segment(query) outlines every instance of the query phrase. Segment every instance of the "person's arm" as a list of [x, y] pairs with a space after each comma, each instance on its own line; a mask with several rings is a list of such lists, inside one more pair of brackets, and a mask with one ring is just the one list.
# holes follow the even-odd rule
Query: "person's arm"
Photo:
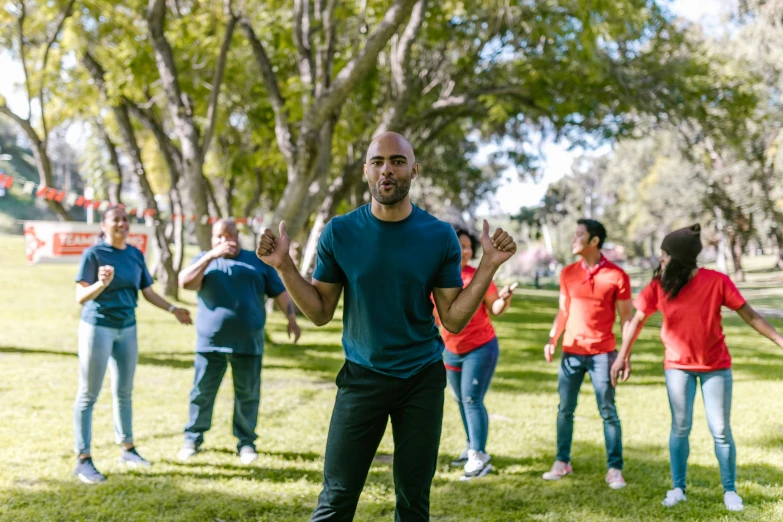
[[110, 265], [99, 266], [99, 262], [96, 256], [86, 251], [82, 258], [77, 276], [76, 295], [76, 302], [81, 305], [96, 298], [107, 288], [112, 281], [114, 276], [114, 267]]
[[470, 283], [464, 288], [433, 288], [433, 294], [441, 323], [446, 330], [456, 334], [463, 330], [482, 303], [492, 280], [497, 269], [515, 253], [516, 245], [512, 237], [500, 228], [496, 229], [492, 237], [489, 236], [489, 226], [485, 219], [481, 239], [483, 253], [479, 266]]
[[163, 310], [173, 313], [179, 322], [183, 324], [192, 324], [189, 310], [184, 308], [180, 308], [170, 303], [162, 297], [157, 294], [150, 285], [142, 289], [141, 291], [145, 299], [153, 305]]
[[621, 334], [624, 332], [628, 324], [631, 320], [633, 315], [632, 310], [632, 305], [630, 299], [626, 299], [622, 300], [618, 300], [616, 303], [617, 314], [619, 318], [621, 327]]
[[505, 313], [510, 306], [513, 294], [513, 290], [517, 287], [517, 283], [514, 283], [510, 286], [505, 286], [499, 291], [494, 292], [490, 290], [485, 296], [484, 300], [484, 304], [493, 316], [499, 317]]
[[180, 272], [178, 278], [178, 283], [180, 287], [188, 290], [199, 291], [202, 285], [205, 272], [211, 262], [215, 259], [229, 255], [234, 256], [239, 248], [236, 242], [231, 241], [227, 241], [220, 244], [216, 247], [208, 251], [194, 263]]
[[289, 253], [290, 239], [285, 230], [285, 221], [280, 221], [278, 238], [270, 229], [266, 229], [260, 236], [256, 251], [258, 258], [266, 264], [275, 268], [290, 296], [296, 305], [309, 320], [316, 326], [322, 326], [328, 323], [333, 318], [343, 287], [343, 283], [332, 283], [324, 282], [313, 279], [311, 283], [307, 282], [298, 271]]
[[548, 341], [544, 348], [544, 354], [546, 362], [552, 362], [557, 346], [557, 344], [566, 327], [568, 316], [568, 297], [561, 282], [561, 291], [559, 295], [559, 307], [554, 319], [552, 327], [550, 331]]
[[774, 342], [779, 347], [783, 348], [783, 336], [764, 318], [760, 315], [747, 303], [746, 303], [736, 310], [739, 316], [749, 325], [762, 335]]
[[625, 326], [622, 331], [622, 345], [617, 357], [610, 370], [611, 386], [616, 386], [618, 382], [618, 376], [622, 374], [622, 382], [626, 382], [631, 373], [631, 369], [630, 356], [632, 347], [641, 332], [641, 330], [648, 317], [643, 311], [637, 310], [633, 317]]
[[289, 294], [285, 291], [274, 298], [281, 311], [285, 314], [288, 319], [288, 326], [287, 330], [289, 335], [289, 340], [292, 334], [294, 337], [294, 344], [296, 344], [301, 335], [301, 330], [296, 321], [296, 316], [294, 306]]

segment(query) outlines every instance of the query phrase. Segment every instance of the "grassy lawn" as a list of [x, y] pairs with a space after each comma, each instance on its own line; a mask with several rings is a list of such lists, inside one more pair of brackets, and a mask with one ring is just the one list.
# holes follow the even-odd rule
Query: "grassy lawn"
[[[168, 315], [142, 302], [138, 310], [140, 357], [134, 390], [134, 431], [141, 453], [156, 464], [147, 471], [132, 471], [119, 467], [113, 436], [108, 375], [94, 413], [93, 454], [97, 467], [109, 477], [107, 483], [90, 488], [73, 478], [72, 406], [77, 386], [76, 334], [79, 314], [73, 295], [75, 265], [26, 265], [22, 238], [0, 235], [0, 405], [0, 520], [28, 521], [88, 520], [93, 521], [271, 521], [308, 520], [320, 489], [323, 451], [335, 390], [334, 379], [342, 363], [339, 320], [319, 329], [306, 326], [299, 346], [288, 345], [280, 313], [272, 315], [268, 329], [274, 342], [265, 354], [258, 446], [261, 458], [249, 468], [239, 463], [231, 430], [233, 387], [227, 375], [217, 400], [212, 430], [207, 433], [206, 451], [187, 463], [177, 461], [192, 378], [193, 328], [180, 326]], [[501, 359], [486, 402], [492, 418], [489, 447], [497, 471], [481, 481], [460, 482], [460, 472], [447, 464], [462, 449], [465, 439], [456, 406], [447, 398], [439, 467], [432, 492], [433, 521], [783, 520], [783, 353], [733, 316], [725, 320], [735, 364], [733, 430], [738, 448], [738, 490], [747, 505], [744, 513], [728, 514], [723, 507], [718, 469], [700, 397], [697, 403], [691, 442], [688, 501], [668, 511], [659, 504], [669, 486], [668, 441], [670, 418], [663, 380], [662, 351], [654, 316], [637, 345], [633, 379], [618, 391], [618, 407], [624, 431], [627, 489], [612, 492], [604, 483], [605, 463], [602, 425], [589, 382], [584, 386], [578, 407], [573, 450], [574, 475], [554, 484], [539, 479], [553, 461], [557, 402], [555, 364], [546, 364], [541, 353], [557, 303], [552, 292], [527, 290], [519, 292], [510, 311], [495, 324], [501, 341]], [[394, 490], [389, 456], [393, 451], [391, 435], [387, 432], [361, 498], [356, 521], [393, 520]], [[752, 303], [782, 307], [778, 291], [783, 279], [778, 273], [753, 273], [747, 291]], [[193, 310], [194, 294], [183, 292], [183, 302]]]

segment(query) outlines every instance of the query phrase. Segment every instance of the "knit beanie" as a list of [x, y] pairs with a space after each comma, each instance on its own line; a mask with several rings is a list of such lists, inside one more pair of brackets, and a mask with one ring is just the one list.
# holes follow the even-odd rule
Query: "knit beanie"
[[667, 235], [663, 240], [661, 247], [664, 250], [673, 258], [688, 268], [697, 268], [696, 260], [698, 255], [702, 249], [702, 244], [700, 238], [700, 233], [701, 229], [699, 223], [694, 225], [677, 230]]

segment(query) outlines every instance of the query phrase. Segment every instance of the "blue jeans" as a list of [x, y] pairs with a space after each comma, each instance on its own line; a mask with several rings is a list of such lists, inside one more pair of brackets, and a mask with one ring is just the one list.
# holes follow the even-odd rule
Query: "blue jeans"
[[115, 439], [117, 443], [132, 443], [132, 399], [133, 381], [138, 358], [136, 325], [120, 329], [93, 325], [81, 320], [78, 332], [79, 386], [74, 408], [75, 452], [79, 454], [90, 454], [92, 416], [93, 408], [102, 386], [108, 364], [111, 374]]
[[247, 446], [254, 447], [254, 442], [257, 438], [256, 430], [260, 398], [262, 355], [233, 354], [218, 352], [197, 352], [195, 359], [195, 376], [192, 390], [190, 395], [189, 420], [185, 428], [185, 441], [200, 446], [204, 440], [204, 433], [210, 429], [215, 399], [221, 382], [229, 363], [231, 363], [235, 396], [233, 420], [233, 433], [239, 440], [238, 449]]
[[700, 378], [703, 399], [709, 428], [714, 440], [714, 446], [719, 465], [722, 484], [725, 491], [735, 491], [736, 463], [736, 450], [730, 427], [730, 415], [732, 391], [732, 373], [730, 369], [726, 369], [709, 372], [696, 372], [672, 369], [664, 371], [672, 416], [672, 426], [669, 443], [671, 472], [674, 487], [685, 489], [686, 483], [687, 461], [689, 454], [689, 434], [692, 426], [693, 408], [697, 384]]
[[484, 397], [488, 389], [497, 364], [499, 353], [498, 341], [496, 337], [487, 343], [465, 354], [459, 355], [448, 351], [444, 351], [444, 361], [447, 371], [447, 381], [453, 397], [457, 403], [468, 439], [468, 445], [469, 449], [485, 452], [488, 435], [489, 421], [487, 412], [483, 402]]
[[557, 461], [570, 462], [570, 456], [573, 432], [574, 414], [577, 404], [578, 396], [585, 373], [589, 373], [593, 386], [599, 411], [603, 421], [608, 468], [623, 469], [621, 424], [615, 406], [615, 390], [610, 381], [610, 369], [617, 356], [617, 351], [593, 355], [580, 355], [563, 353], [558, 375], [558, 388], [560, 400], [557, 422]]

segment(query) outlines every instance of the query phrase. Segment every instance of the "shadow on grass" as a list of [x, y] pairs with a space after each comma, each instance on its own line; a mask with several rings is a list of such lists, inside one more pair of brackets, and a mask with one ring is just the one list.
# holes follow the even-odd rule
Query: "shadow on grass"
[[[171, 352], [173, 353], [169, 353], [139, 354], [138, 363], [141, 365], [148, 365], [181, 369], [186, 369], [193, 368], [193, 354]], [[0, 347], [0, 353], [15, 353], [29, 355], [51, 355], [67, 357], [79, 357], [76, 352], [29, 348], [15, 347]]]
[[[253, 495], [231, 494], [211, 489], [208, 495], [199, 490], [192, 491], [177, 482], [179, 474], [163, 475], [127, 473], [112, 475], [106, 483], [95, 486], [87, 486], [77, 481], [40, 481], [33, 487], [17, 487], [0, 493], [0, 518], [7, 520], [157, 520], [161, 518], [192, 521], [239, 520], [280, 521], [308, 519], [315, 505], [315, 497], [302, 499], [297, 496], [284, 497], [257, 491]], [[202, 479], [211, 481], [221, 478], [214, 475], [205, 475]], [[236, 479], [237, 475], [223, 478]], [[187, 474], [188, 478], [199, 478]]]

